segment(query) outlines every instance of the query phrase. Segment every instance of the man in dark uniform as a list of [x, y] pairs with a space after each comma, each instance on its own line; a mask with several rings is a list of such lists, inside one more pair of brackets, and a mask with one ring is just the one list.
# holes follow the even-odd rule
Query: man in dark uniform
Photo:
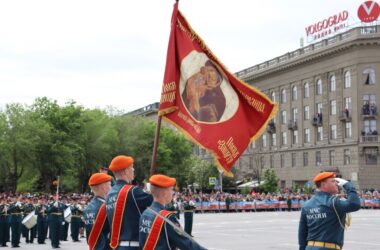
[[22, 213], [24, 208], [22, 203], [20, 202], [21, 198], [18, 199], [20, 200], [16, 200], [16, 198], [14, 198], [13, 203], [9, 206], [8, 213], [10, 214], [11, 236], [11, 243], [12, 247], [19, 247], [21, 234], [22, 218]]
[[[25, 236], [26, 242], [27, 243], [32, 243], [34, 242], [34, 238], [36, 234], [35, 229], [36, 231], [36, 226], [33, 227], [29, 229], [24, 225], [22, 225], [22, 230], [24, 238]], [[31, 212], [35, 211], [35, 208], [31, 200], [32, 199], [27, 198], [24, 204], [24, 210], [23, 219], [31, 213]]]
[[115, 157], [111, 162], [109, 168], [114, 174], [116, 179], [116, 184], [111, 189], [106, 198], [106, 205], [107, 215], [111, 230], [110, 245], [112, 249], [126, 249], [130, 250], [139, 249], [139, 219], [143, 211], [152, 203], [153, 199], [151, 195], [144, 192], [142, 188], [138, 186], [134, 186], [130, 184], [134, 178], [133, 158], [128, 156], [121, 155]]
[[39, 199], [35, 210], [37, 217], [37, 240], [38, 244], [45, 244], [46, 233], [47, 213], [47, 206], [44, 199]]
[[6, 245], [7, 239], [6, 230], [8, 229], [7, 224], [7, 204], [6, 204], [4, 199], [0, 199], [0, 246], [3, 247], [8, 246]]
[[73, 197], [73, 203], [70, 207], [72, 215], [71, 220], [71, 228], [70, 226], [72, 240], [75, 242], [79, 242], [79, 229], [81, 225], [83, 212], [81, 207], [78, 203], [78, 201], [76, 197]]
[[[68, 221], [66, 221], [65, 216], [63, 216], [63, 220], [61, 224], [60, 232], [60, 236], [59, 236], [61, 241], [67, 241], [68, 235], [68, 230], [70, 222]], [[69, 207], [67, 200], [67, 197], [63, 196], [62, 198], [62, 202], [61, 204], [63, 208], [63, 213], [66, 209], [70, 208]]]
[[64, 209], [64, 205], [60, 202], [58, 200], [56, 201], [51, 203], [48, 208], [48, 213], [50, 217], [49, 220], [49, 227], [51, 242], [52, 247], [55, 248], [60, 248], [60, 241], [59, 243], [60, 237], [60, 232], [62, 224], [64, 220], [63, 213]]
[[[165, 210], [165, 206], [172, 200], [173, 194], [173, 186], [175, 185], [176, 179], [163, 175], [154, 175], [150, 177], [151, 190], [154, 200], [151, 206], [142, 213], [139, 224], [139, 229], [140, 249], [148, 250], [153, 249], [159, 249], [163, 250], [168, 249], [176, 249], [178, 248], [183, 250], [192, 249], [192, 250], [205, 249], [189, 237], [184, 236], [184, 233], [179, 224], [173, 212]], [[168, 223], [169, 220], [172, 223]]]
[[185, 232], [192, 236], [193, 217], [193, 210], [196, 208], [193, 200], [191, 200], [190, 196], [186, 196], [185, 198], [184, 207], [184, 224], [185, 224], [184, 228]]
[[[112, 178], [108, 175], [104, 173], [94, 173], [90, 178], [88, 184], [95, 195], [84, 211], [84, 219], [86, 231], [87, 241], [91, 248], [95, 250], [106, 250], [110, 249], [109, 242], [109, 236], [110, 230], [109, 225], [106, 214], [105, 207], [105, 198], [107, 194], [111, 188], [110, 182]], [[102, 218], [102, 214], [104, 215]]]
[[[322, 172], [316, 176], [313, 180], [318, 189], [314, 196], [308, 201], [307, 201], [302, 209], [298, 232], [299, 248], [301, 250], [341, 249], [344, 241], [344, 235], [346, 214], [360, 209], [360, 200], [356, 191], [352, 183], [340, 178], [335, 178], [335, 173], [331, 172]], [[337, 196], [335, 196], [339, 191], [338, 186], [343, 187], [347, 194], [347, 199], [341, 199]]]

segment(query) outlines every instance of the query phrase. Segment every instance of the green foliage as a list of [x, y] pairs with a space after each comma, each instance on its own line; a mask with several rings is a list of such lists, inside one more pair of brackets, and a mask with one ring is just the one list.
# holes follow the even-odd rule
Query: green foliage
[[251, 190], [249, 187], [243, 187], [242, 191], [241, 189], [241, 194], [245, 195], [250, 194]]
[[[31, 106], [25, 106], [18, 104], [10, 104], [0, 111], [0, 169], [0, 190], [37, 191], [52, 192], [54, 188], [51, 183], [60, 175], [61, 181], [61, 189], [68, 192], [80, 192], [88, 190], [87, 183], [91, 174], [98, 171], [100, 167], [108, 166], [114, 156], [122, 154], [134, 156], [135, 162], [135, 173], [138, 181], [147, 180], [150, 175], [150, 170], [153, 144], [156, 127], [155, 123], [145, 118], [124, 115], [119, 111], [110, 108], [106, 111], [95, 109], [86, 109], [72, 101], [60, 106], [56, 101], [43, 97], [36, 99]], [[192, 146], [183, 135], [162, 125], [157, 160], [157, 173], [163, 173], [177, 178], [178, 187], [185, 187], [188, 183], [194, 167], [199, 162], [192, 157]], [[216, 171], [215, 167], [206, 164], [207, 171], [212, 173]]]
[[191, 167], [189, 172], [188, 173], [188, 184], [194, 184], [194, 183], [198, 184], [200, 190], [201, 189], [202, 190], [206, 188], [210, 188], [209, 185], [209, 177], [213, 177], [218, 176], [218, 171], [215, 165], [208, 161], [200, 159], [195, 156], [191, 156], [189, 160], [189, 164]]
[[272, 169], [265, 169], [264, 171], [264, 175], [263, 182], [260, 186], [260, 189], [264, 191], [265, 192], [277, 192], [278, 190], [278, 182], [279, 180], [275, 173], [276, 172]]

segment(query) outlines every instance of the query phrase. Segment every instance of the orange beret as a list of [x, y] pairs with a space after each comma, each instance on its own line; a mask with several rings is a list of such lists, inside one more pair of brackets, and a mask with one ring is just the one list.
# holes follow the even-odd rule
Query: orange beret
[[104, 173], [94, 173], [90, 178], [88, 184], [89, 186], [93, 186], [101, 184], [106, 182], [111, 181], [112, 177], [111, 176]]
[[133, 158], [129, 156], [120, 155], [115, 157], [114, 157], [110, 164], [109, 169], [113, 172], [117, 172], [121, 170], [125, 169], [132, 166], [134, 162], [134, 160]]
[[169, 177], [165, 175], [159, 174], [156, 175], [152, 175], [149, 180], [150, 184], [156, 186], [165, 188], [169, 187], [173, 187], [175, 184], [177, 179]]
[[314, 184], [315, 183], [319, 182], [328, 178], [335, 178], [336, 176], [337, 175], [333, 172], [322, 172], [318, 174], [313, 180]]

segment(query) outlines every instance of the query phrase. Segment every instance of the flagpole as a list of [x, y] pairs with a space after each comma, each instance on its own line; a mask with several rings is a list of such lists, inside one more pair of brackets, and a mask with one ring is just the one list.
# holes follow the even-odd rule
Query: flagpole
[[[156, 173], [156, 165], [157, 153], [159, 141], [160, 133], [161, 124], [162, 116], [158, 115], [156, 131], [155, 136], [153, 148], [152, 157], [151, 167], [150, 174], [153, 175]], [[180, 2], [178, 1], [180, 0], [176, 0], [176, 3]]]
[[59, 190], [60, 180], [60, 176], [58, 176], [57, 180], [58, 178], [56, 193], [56, 201], [60, 200], [59, 199]]
[[152, 159], [151, 165], [151, 169], [150, 174], [153, 175], [156, 173], [156, 167], [157, 151], [159, 142], [160, 132], [162, 116], [159, 115], [157, 121], [156, 131], [155, 136], [153, 148]]

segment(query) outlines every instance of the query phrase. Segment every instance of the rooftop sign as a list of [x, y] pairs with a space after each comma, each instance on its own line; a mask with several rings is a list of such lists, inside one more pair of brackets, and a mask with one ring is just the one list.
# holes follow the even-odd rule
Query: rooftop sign
[[339, 31], [339, 30], [348, 26], [347, 22], [349, 15], [348, 11], [345, 10], [341, 12], [333, 15], [306, 27], [305, 29], [308, 40], [316, 40], [327, 37], [328, 36]]
[[358, 11], [358, 16], [361, 21], [367, 23], [369, 23], [377, 20], [380, 14], [380, 8], [379, 4], [375, 1], [366, 1], [359, 6]]

